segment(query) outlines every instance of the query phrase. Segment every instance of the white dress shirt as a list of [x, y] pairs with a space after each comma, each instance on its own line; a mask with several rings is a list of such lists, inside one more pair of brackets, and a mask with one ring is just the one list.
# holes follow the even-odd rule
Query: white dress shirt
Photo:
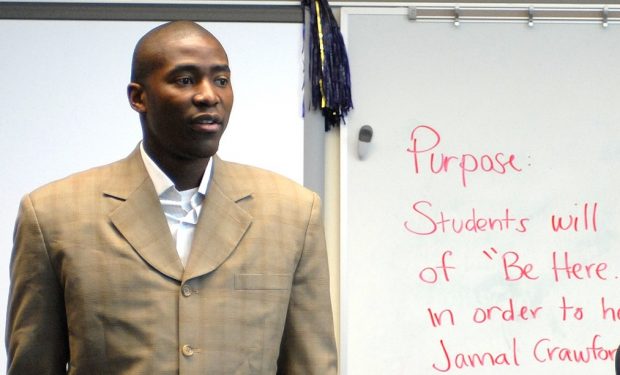
[[176, 248], [183, 266], [185, 266], [189, 257], [190, 251], [195, 229], [202, 205], [211, 178], [212, 166], [211, 160], [208, 163], [199, 187], [182, 191], [178, 191], [170, 179], [157, 165], [148, 155], [145, 151], [142, 142], [140, 148], [141, 154], [147, 171], [154, 185], [167, 220], [172, 235], [176, 244]]

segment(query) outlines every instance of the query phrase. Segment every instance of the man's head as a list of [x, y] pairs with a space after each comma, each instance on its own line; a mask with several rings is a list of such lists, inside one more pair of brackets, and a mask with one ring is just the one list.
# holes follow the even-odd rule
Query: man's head
[[226, 127], [233, 104], [233, 94], [227, 55], [220, 43], [211, 33], [195, 23], [186, 21], [178, 21], [162, 25], [152, 30], [143, 36], [135, 47], [132, 64], [131, 82], [128, 86], [128, 96], [130, 104], [140, 115], [145, 150], [155, 161], [207, 159], [217, 152], [220, 139]]

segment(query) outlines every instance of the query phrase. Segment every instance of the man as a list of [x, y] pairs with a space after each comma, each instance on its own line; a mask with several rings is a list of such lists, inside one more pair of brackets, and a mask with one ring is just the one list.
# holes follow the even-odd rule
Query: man
[[35, 190], [22, 200], [15, 230], [6, 339], [9, 374], [336, 374], [336, 361], [324, 237], [318, 197], [297, 184], [269, 172], [220, 160], [215, 154], [232, 109], [233, 97], [227, 55], [217, 39], [199, 25], [189, 22], [172, 22], [151, 30], [137, 43], [132, 64], [132, 81], [127, 88], [130, 105], [139, 113], [144, 141], [124, 160], [77, 174]]

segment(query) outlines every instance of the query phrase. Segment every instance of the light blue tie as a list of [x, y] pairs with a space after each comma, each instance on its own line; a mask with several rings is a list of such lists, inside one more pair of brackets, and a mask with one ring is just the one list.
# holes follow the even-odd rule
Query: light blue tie
[[188, 199], [186, 192], [180, 192], [175, 189], [173, 185], [160, 195], [160, 201], [166, 217], [181, 224], [188, 224], [195, 225], [198, 220], [198, 208], [204, 198], [203, 194], [197, 191]]

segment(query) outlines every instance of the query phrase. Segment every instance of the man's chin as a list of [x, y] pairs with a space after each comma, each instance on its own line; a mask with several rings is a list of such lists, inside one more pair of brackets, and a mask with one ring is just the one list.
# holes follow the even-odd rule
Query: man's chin
[[186, 159], [208, 159], [212, 157], [212, 156], [216, 154], [219, 148], [219, 143], [215, 145], [209, 145], [209, 147], [201, 147], [196, 149], [188, 150], [184, 155]]

